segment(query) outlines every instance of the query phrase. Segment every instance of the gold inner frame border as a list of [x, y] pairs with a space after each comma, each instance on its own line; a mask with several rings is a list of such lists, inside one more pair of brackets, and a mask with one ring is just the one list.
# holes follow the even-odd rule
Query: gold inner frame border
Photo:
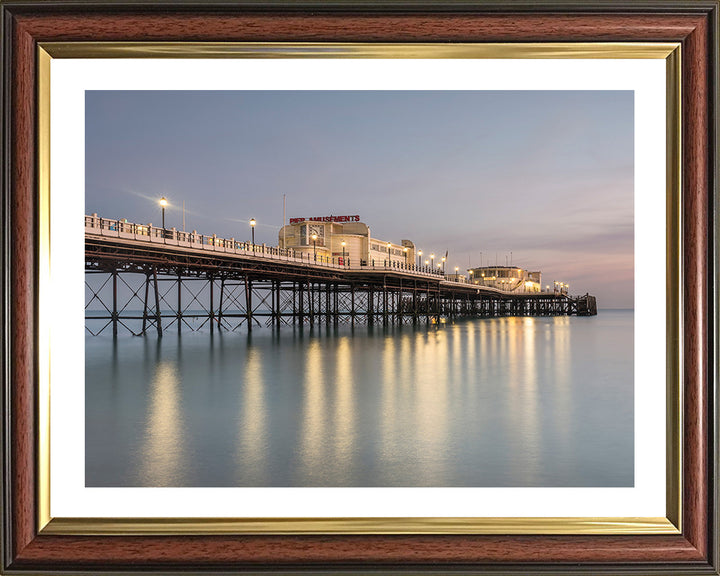
[[[397, 44], [358, 43], [216, 43], [51, 42], [39, 44], [37, 60], [38, 154], [37, 158], [39, 211], [37, 232], [39, 297], [38, 360], [38, 531], [42, 534], [65, 535], [168, 535], [191, 534], [220, 535], [253, 534], [287, 535], [298, 534], [568, 534], [593, 535], [650, 534], [680, 534], [682, 529], [682, 368], [680, 286], [682, 249], [681, 226], [681, 45], [677, 43], [595, 43]], [[369, 58], [417, 59], [465, 58], [524, 59], [664, 59], [666, 63], [666, 287], [667, 291], [666, 314], [666, 516], [645, 518], [629, 517], [541, 517], [311, 518], [53, 518], [50, 513], [50, 328], [42, 311], [48, 309], [43, 290], [49, 277], [51, 256], [50, 237], [50, 67], [53, 58]]]

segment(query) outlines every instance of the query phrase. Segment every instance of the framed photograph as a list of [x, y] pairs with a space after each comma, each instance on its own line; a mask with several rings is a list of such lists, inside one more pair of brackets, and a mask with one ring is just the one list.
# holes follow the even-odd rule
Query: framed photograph
[[3, 1], [3, 263], [3, 572], [420, 572], [718, 573], [716, 355], [717, 2], [598, 3], [374, 3]]

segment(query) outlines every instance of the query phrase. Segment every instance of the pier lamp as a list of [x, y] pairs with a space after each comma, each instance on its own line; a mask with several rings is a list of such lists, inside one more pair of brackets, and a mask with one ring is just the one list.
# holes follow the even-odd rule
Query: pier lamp
[[165, 208], [168, 204], [168, 203], [165, 197], [162, 197], [159, 202], [160, 206], [161, 206], [162, 216], [162, 228], [165, 229]]
[[431, 262], [431, 266], [434, 268], [434, 253], [431, 253], [430, 258]]
[[315, 233], [313, 233], [311, 237], [313, 241], [314, 254], [314, 258], [315, 262], [317, 260], [316, 255], [316, 241], [318, 237], [319, 236]]
[[419, 250], [418, 253], [418, 267], [420, 267], [421, 266], [422, 258], [421, 258], [423, 253], [422, 250]]
[[249, 223], [251, 228], [252, 236], [252, 241], [253, 247], [255, 244], [254, 230], [256, 225], [256, 220], [253, 218], [251, 218]]
[[407, 268], [407, 266], [408, 248], [406, 247], [404, 247], [403, 250], [405, 258], [405, 265]]
[[459, 272], [459, 268], [457, 265], [455, 268], [455, 273], [457, 276]]
[[442, 257], [442, 262], [443, 274], [445, 271], [445, 266], [446, 258], [444, 257]]
[[391, 243], [388, 242], [387, 244], [388, 260], [388, 265], [392, 264], [391, 263], [391, 251], [390, 253], [391, 247]]
[[343, 264], [345, 264], [345, 253], [346, 241], [344, 240], [341, 242], [342, 248]]
[[473, 280], [473, 277], [474, 271], [472, 269], [468, 270], [469, 273], [469, 278], [471, 284]]
[[429, 262], [427, 259], [424, 262], [426, 268], [428, 266]]

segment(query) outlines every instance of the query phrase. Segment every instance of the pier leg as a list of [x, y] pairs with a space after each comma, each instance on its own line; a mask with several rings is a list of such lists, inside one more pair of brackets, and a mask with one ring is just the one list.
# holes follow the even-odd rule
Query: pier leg
[[177, 281], [177, 313], [178, 331], [180, 332], [182, 328], [182, 277], [180, 272], [178, 272]]
[[413, 308], [412, 313], [413, 311], [413, 325], [417, 324], [418, 315], [417, 302], [417, 281], [415, 280], [413, 284], [413, 293], [412, 300], [413, 298], [412, 304]]
[[157, 329], [158, 337], [162, 337], [163, 334], [162, 329], [161, 321], [160, 304], [159, 289], [158, 284], [157, 271], [156, 267], [153, 267], [154, 290], [155, 296], [156, 313]]
[[118, 274], [117, 269], [114, 269], [112, 273], [113, 299], [112, 321], [113, 325], [113, 336], [117, 336], [118, 332], [118, 321], [117, 298], [117, 280]]
[[334, 309], [334, 316], [333, 314], [334, 326], [337, 328], [339, 324], [339, 286], [336, 282], [334, 285], [334, 301], [333, 305]]
[[214, 276], [209, 276], [210, 298], [210, 327], [211, 335], [214, 331], [215, 318], [214, 309]]
[[297, 304], [296, 300], [297, 296], [297, 283], [293, 281], [291, 291], [292, 289], [292, 318], [293, 324], [297, 322]]
[[354, 326], [355, 324], [355, 285], [351, 284], [350, 288], [351, 292], [351, 325]]
[[402, 324], [402, 318], [403, 312], [402, 308], [403, 294], [402, 277], [400, 280], [400, 285], [399, 289], [396, 294], [397, 298], [394, 305], [395, 307], [395, 311], [396, 321], [398, 325]]
[[146, 332], [147, 319], [148, 303], [149, 292], [150, 282], [150, 272], [146, 270], [145, 295], [144, 300], [143, 317], [142, 332], [143, 336]]
[[221, 278], [221, 282], [220, 299], [219, 304], [217, 321], [219, 330], [222, 326], [223, 306], [224, 301], [225, 283], [225, 277], [224, 274]]
[[246, 315], [247, 321], [248, 331], [252, 331], [252, 283], [246, 275], [245, 278], [246, 306]]
[[367, 308], [368, 308], [367, 312], [368, 316], [368, 325], [372, 326], [374, 323], [374, 293], [372, 287], [368, 287], [368, 304]]
[[384, 283], [383, 290], [383, 324], [386, 328], [388, 324], [388, 292], [387, 287]]
[[314, 326], [315, 306], [315, 289], [313, 283], [309, 282], [308, 285], [309, 307], [310, 324], [312, 328]]
[[281, 281], [279, 280], [274, 281], [276, 300], [276, 310], [275, 321], [277, 329], [279, 330], [281, 325]]
[[299, 284], [298, 297], [299, 295], [299, 324], [302, 326], [304, 322], [303, 305], [304, 307], [304, 285], [302, 281]]
[[331, 288], [329, 283], [326, 283], [325, 290], [325, 305], [326, 321], [326, 325], [329, 326], [330, 324], [331, 315], [330, 296], [330, 292]]

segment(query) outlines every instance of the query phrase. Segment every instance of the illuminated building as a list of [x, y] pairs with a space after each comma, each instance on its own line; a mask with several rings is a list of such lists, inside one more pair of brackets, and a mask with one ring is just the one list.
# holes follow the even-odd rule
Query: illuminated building
[[535, 271], [531, 272], [517, 267], [503, 266], [490, 266], [475, 268], [469, 270], [472, 284], [480, 285], [500, 289], [505, 291], [526, 293], [531, 292], [541, 292], [541, 271]]
[[279, 247], [293, 249], [296, 254], [303, 254], [310, 259], [317, 257], [318, 261], [341, 263], [352, 266], [362, 265], [369, 266], [384, 266], [388, 261], [395, 266], [414, 266], [416, 254], [414, 242], [402, 239], [400, 244], [374, 238], [368, 225], [360, 221], [360, 216], [330, 216], [310, 218], [291, 218], [288, 224], [279, 231]]

